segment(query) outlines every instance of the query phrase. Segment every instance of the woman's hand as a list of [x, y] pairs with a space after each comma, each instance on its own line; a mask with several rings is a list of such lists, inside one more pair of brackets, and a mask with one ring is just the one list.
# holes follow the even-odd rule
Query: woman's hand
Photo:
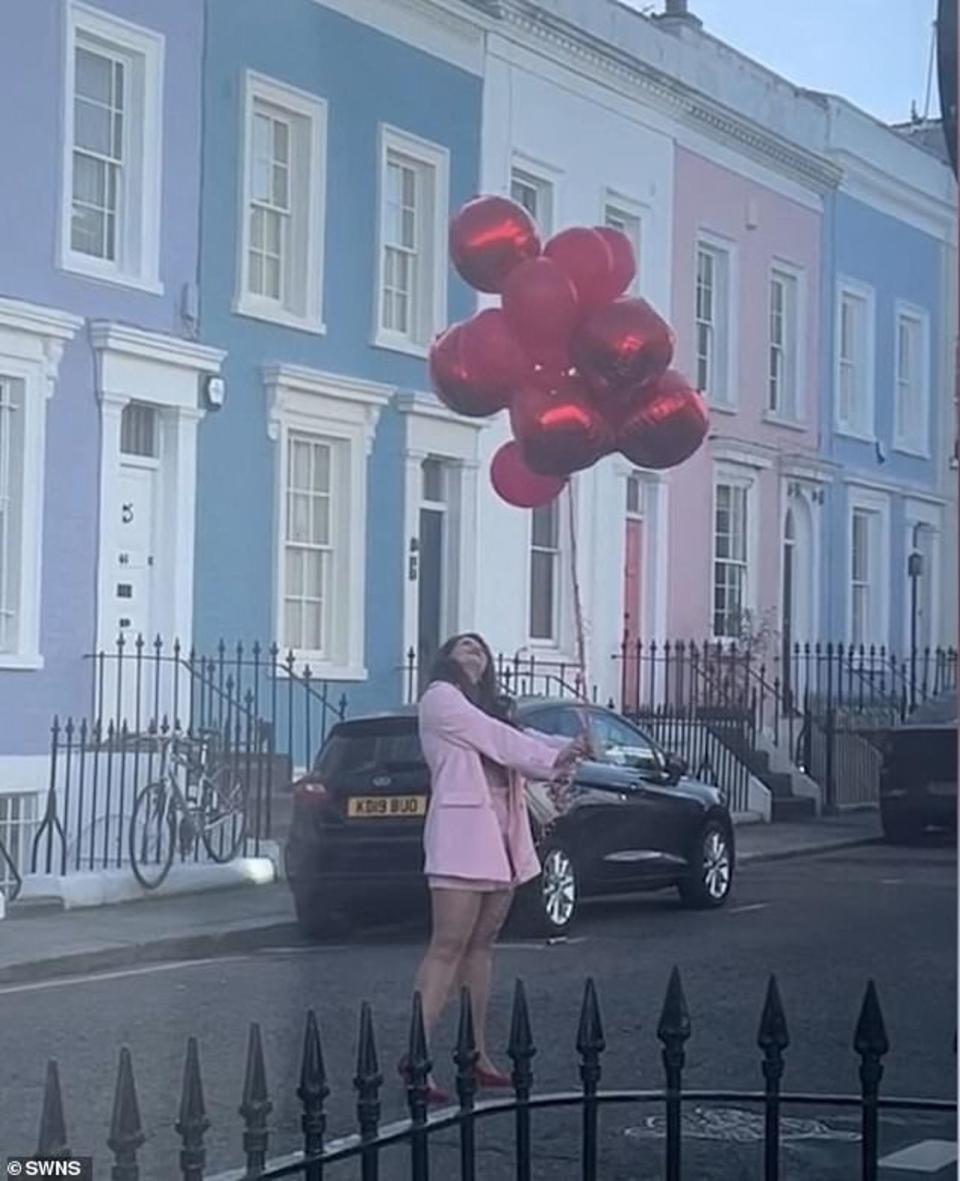
[[561, 753], [555, 766], [558, 771], [563, 772], [572, 771], [576, 764], [592, 756], [592, 749], [587, 735], [581, 735], [570, 743]]

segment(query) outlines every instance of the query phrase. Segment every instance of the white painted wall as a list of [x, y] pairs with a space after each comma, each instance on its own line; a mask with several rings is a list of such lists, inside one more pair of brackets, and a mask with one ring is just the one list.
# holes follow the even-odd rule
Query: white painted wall
[[[672, 139], [650, 126], [649, 113], [638, 103], [613, 102], [607, 90], [570, 70], [566, 71], [515, 44], [491, 36], [485, 88], [482, 192], [509, 194], [511, 169], [517, 156], [532, 161], [555, 174], [554, 231], [573, 224], [600, 224], [608, 189], [640, 206], [643, 220], [639, 291], [667, 315], [670, 307], [673, 150]], [[612, 457], [576, 478], [577, 540], [582, 601], [587, 630], [589, 677], [605, 700], [619, 686], [619, 669], [612, 656], [620, 646], [623, 623], [623, 579], [625, 524], [625, 464]], [[493, 492], [481, 487], [478, 521], [479, 571], [476, 607], [478, 629], [488, 636], [494, 648], [508, 654], [531, 651], [528, 641], [529, 513], [504, 505]], [[544, 659], [575, 659], [575, 636], [569, 583], [565, 583], [561, 615], [562, 642], [558, 649], [540, 651]], [[481, 481], [486, 482], [490, 458], [510, 434], [506, 415], [481, 436]], [[655, 553], [652, 530], [648, 529], [647, 555]], [[656, 584], [665, 589], [665, 569]]]

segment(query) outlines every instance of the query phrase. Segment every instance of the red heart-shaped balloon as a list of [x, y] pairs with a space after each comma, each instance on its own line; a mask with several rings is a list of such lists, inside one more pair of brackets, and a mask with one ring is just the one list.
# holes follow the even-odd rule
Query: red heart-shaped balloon
[[554, 397], [531, 388], [518, 392], [511, 405], [511, 422], [515, 436], [522, 448], [524, 458], [532, 471], [544, 475], [567, 476], [576, 471], [588, 468], [614, 449], [616, 444], [615, 432], [602, 414], [591, 402], [588, 388], [579, 378], [568, 378]]
[[607, 299], [612, 300], [622, 295], [635, 279], [637, 266], [633, 244], [625, 234], [611, 227], [596, 227], [596, 232], [603, 237], [611, 251], [612, 259], [612, 268]]
[[630, 410], [618, 425], [615, 446], [633, 463], [643, 468], [662, 469], [673, 467], [683, 462], [695, 453], [706, 437], [709, 427], [709, 414], [705, 400], [677, 371], [669, 370], [659, 378], [643, 387]]
[[489, 308], [477, 314], [469, 320], [451, 327], [434, 342], [430, 352], [430, 376], [433, 387], [442, 401], [455, 412], [471, 417], [487, 417], [508, 406], [514, 391], [532, 377], [532, 366], [508, 325], [501, 309]]
[[449, 237], [450, 254], [454, 266], [467, 283], [480, 291], [499, 293], [512, 270], [523, 261], [537, 257], [540, 252], [540, 240], [535, 222], [521, 205], [504, 197], [485, 196], [476, 198], [464, 205], [451, 222]]
[[585, 227], [572, 227], [561, 232], [549, 240], [544, 247], [544, 256], [554, 261], [573, 284], [577, 294], [581, 312], [606, 302], [619, 292], [613, 292], [614, 257], [610, 246], [601, 234], [593, 229]]
[[515, 507], [529, 509], [541, 507], [556, 498], [566, 484], [565, 478], [540, 475], [530, 470], [525, 461], [518, 442], [510, 441], [502, 446], [495, 455], [491, 465], [490, 476], [494, 489], [503, 500]]
[[573, 354], [578, 369], [590, 383], [597, 397], [605, 400], [613, 398], [620, 392], [659, 376], [669, 367], [673, 352], [673, 335], [668, 323], [643, 299], [620, 299], [596, 309], [581, 325], [574, 339]]
[[511, 272], [503, 290], [503, 309], [507, 320], [521, 344], [535, 362], [565, 357], [568, 351], [570, 335], [577, 321], [579, 308], [576, 291], [572, 282], [552, 259], [542, 257], [521, 263]]

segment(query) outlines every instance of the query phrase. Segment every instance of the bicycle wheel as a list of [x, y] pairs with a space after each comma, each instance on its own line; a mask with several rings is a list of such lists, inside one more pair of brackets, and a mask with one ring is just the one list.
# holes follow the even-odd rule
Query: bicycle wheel
[[246, 809], [247, 795], [244, 781], [230, 766], [224, 766], [205, 778], [201, 793], [201, 806], [197, 817], [202, 841], [210, 858], [217, 863], [226, 863], [234, 859], [241, 850], [246, 837], [247, 825]]
[[146, 889], [155, 889], [164, 881], [172, 865], [176, 847], [178, 802], [168, 782], [163, 780], [146, 785], [137, 795], [130, 822], [129, 837], [129, 848], [131, 867], [138, 882]]

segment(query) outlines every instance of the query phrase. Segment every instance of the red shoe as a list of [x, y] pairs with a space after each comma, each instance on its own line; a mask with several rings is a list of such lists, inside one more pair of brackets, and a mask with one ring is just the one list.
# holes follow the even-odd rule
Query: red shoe
[[508, 1089], [512, 1088], [512, 1080], [510, 1076], [499, 1071], [486, 1071], [478, 1067], [475, 1072], [478, 1085], [484, 1089]]
[[[427, 1088], [426, 1101], [429, 1106], [445, 1106], [451, 1104], [451, 1098], [448, 1093], [430, 1083]], [[412, 1077], [408, 1059], [405, 1055], [399, 1062], [397, 1067], [398, 1073], [405, 1084], [408, 1088], [412, 1087]]]

